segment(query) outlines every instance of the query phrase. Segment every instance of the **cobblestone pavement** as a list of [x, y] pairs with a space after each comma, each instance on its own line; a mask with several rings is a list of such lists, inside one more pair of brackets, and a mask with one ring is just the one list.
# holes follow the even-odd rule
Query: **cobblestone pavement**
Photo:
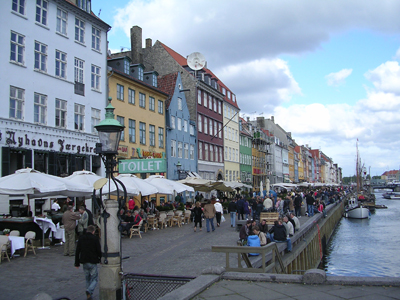
[[[193, 223], [186, 224], [181, 227], [170, 227], [160, 230], [152, 230], [142, 234], [142, 239], [137, 236], [122, 239], [122, 251], [123, 257], [130, 257], [123, 260], [123, 271], [133, 273], [188, 276], [195, 277], [201, 274], [202, 270], [211, 266], [225, 266], [225, 255], [211, 252], [211, 245], [235, 245], [238, 238], [238, 232], [231, 228], [229, 215], [225, 215], [226, 221], [216, 228], [215, 232], [207, 233], [203, 221], [203, 231], [193, 232]], [[25, 259], [23, 256], [14, 258], [9, 262], [4, 259], [0, 265], [0, 276], [1, 280], [0, 299], [30, 299], [39, 292], [44, 292], [55, 298], [66, 296], [72, 299], [85, 299], [85, 281], [82, 267], [77, 270], [74, 266], [74, 257], [63, 256], [63, 246], [51, 246], [51, 249], [36, 249], [36, 256], [29, 252]], [[98, 299], [98, 285], [93, 298]]]

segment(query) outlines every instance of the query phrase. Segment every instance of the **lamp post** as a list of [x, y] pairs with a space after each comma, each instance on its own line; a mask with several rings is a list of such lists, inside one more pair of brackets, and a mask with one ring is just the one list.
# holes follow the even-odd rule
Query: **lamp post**
[[178, 176], [178, 180], [185, 179], [186, 171], [182, 170], [181, 171], [182, 165], [178, 160], [178, 163], [176, 165]]
[[[126, 203], [126, 188], [122, 183], [114, 177], [115, 168], [117, 165], [116, 156], [118, 152], [118, 148], [121, 134], [125, 127], [114, 119], [114, 108], [111, 104], [111, 98], [109, 98], [109, 103], [106, 108], [105, 119], [95, 126], [96, 130], [98, 131], [100, 142], [96, 144], [96, 151], [100, 156], [104, 163], [109, 184], [108, 189], [108, 197], [103, 204], [103, 211], [101, 214], [101, 236], [102, 264], [99, 273], [99, 279], [100, 299], [104, 300], [109, 299], [121, 299], [121, 251], [121, 234], [118, 229], [120, 228], [120, 219], [119, 212], [124, 203]], [[117, 201], [111, 199], [110, 190], [110, 184], [112, 180], [116, 186], [121, 185], [124, 191], [123, 197], [119, 197], [119, 190], [117, 187]]]

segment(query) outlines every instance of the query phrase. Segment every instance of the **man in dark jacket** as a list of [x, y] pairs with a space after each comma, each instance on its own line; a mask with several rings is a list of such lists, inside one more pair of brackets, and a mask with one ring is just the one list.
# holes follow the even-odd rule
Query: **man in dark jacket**
[[243, 221], [244, 219], [244, 208], [245, 200], [242, 198], [237, 201], [237, 207], [238, 219], [239, 221], [241, 216]]
[[310, 194], [307, 194], [306, 198], [307, 208], [308, 216], [311, 217], [314, 215], [314, 206], [315, 200], [312, 194], [312, 192], [308, 193]]
[[231, 203], [230, 201], [228, 207], [228, 211], [230, 214], [231, 223], [231, 227], [235, 227], [235, 222], [237, 213], [237, 209], [236, 200], [234, 199], [232, 199]]
[[288, 235], [284, 226], [281, 219], [277, 220], [279, 221], [275, 221], [274, 225], [269, 231], [267, 236], [272, 242], [276, 242], [278, 243], [283, 242], [287, 242], [287, 252], [291, 252], [292, 248], [291, 239], [287, 237]]
[[86, 293], [87, 299], [92, 299], [93, 293], [98, 281], [98, 274], [97, 265], [100, 261], [101, 257], [101, 250], [99, 238], [94, 235], [95, 229], [94, 225], [88, 225], [86, 233], [81, 236], [78, 241], [75, 253], [75, 267], [78, 269], [81, 263], [83, 264], [83, 269], [85, 273], [86, 283]]

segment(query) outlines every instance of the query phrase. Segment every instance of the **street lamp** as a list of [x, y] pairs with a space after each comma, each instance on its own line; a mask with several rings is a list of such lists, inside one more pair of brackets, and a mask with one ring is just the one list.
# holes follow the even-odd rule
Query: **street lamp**
[[[121, 218], [119, 212], [126, 202], [127, 194], [126, 189], [122, 182], [115, 178], [114, 174], [117, 163], [116, 156], [118, 153], [118, 148], [121, 135], [125, 127], [114, 119], [114, 108], [111, 104], [111, 98], [109, 98], [109, 103], [106, 108], [105, 119], [95, 126], [96, 130], [98, 131], [100, 142], [96, 144], [96, 152], [101, 158], [105, 166], [109, 185], [108, 190], [108, 198], [104, 201], [101, 226], [101, 234], [102, 260], [103, 265], [99, 273], [100, 282], [99, 286], [100, 292], [100, 299], [121, 299], [121, 244]], [[110, 190], [111, 180], [118, 187], [118, 183], [122, 188], [124, 192], [122, 197], [119, 196], [119, 187], [117, 189], [117, 201], [111, 199]]]
[[185, 179], [186, 171], [182, 170], [181, 171], [182, 165], [178, 160], [178, 163], [176, 165], [178, 176], [178, 180]]

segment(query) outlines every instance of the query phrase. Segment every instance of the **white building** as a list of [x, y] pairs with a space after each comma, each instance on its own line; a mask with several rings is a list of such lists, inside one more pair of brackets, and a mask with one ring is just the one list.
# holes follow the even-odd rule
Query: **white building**
[[[102, 174], [100, 159], [94, 152], [95, 144], [99, 140], [94, 128], [104, 117], [104, 109], [107, 104], [107, 78], [106, 74], [107, 34], [110, 26], [99, 19], [91, 11], [91, 0], [28, 0], [3, 0], [0, 5], [1, 24], [0, 35], [4, 44], [0, 49], [0, 63], [2, 76], [0, 94], [3, 108], [0, 112], [0, 140], [1, 162], [0, 166], [1, 176], [11, 174], [18, 169], [28, 167], [47, 173], [59, 176], [71, 175], [73, 171], [85, 169]], [[8, 207], [0, 207], [0, 213], [8, 213]]]

